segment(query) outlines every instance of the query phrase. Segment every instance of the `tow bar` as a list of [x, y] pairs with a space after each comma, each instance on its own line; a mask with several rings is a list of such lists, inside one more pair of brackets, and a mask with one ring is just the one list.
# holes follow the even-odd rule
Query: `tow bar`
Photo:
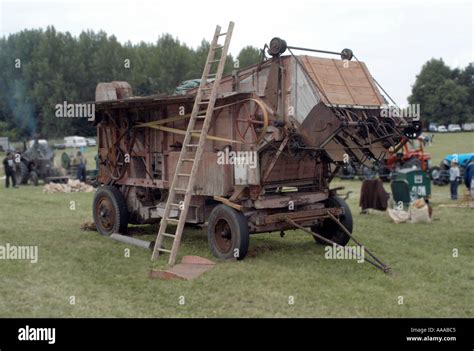
[[290, 218], [286, 216], [283, 218], [286, 222], [310, 234], [327, 243], [343, 249], [344, 251], [348, 250], [359, 259], [363, 259], [382, 271], [386, 274], [393, 275], [392, 269], [373, 254], [369, 250], [353, 237], [353, 236], [347, 229], [333, 214], [328, 211], [327, 213], [330, 218], [356, 243], [359, 247], [363, 247], [365, 252], [374, 259], [362, 258], [356, 251], [343, 246], [336, 243], [298, 224]]

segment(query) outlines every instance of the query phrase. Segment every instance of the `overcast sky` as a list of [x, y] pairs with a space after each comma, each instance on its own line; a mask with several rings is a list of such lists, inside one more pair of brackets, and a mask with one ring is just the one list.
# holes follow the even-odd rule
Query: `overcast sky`
[[0, 36], [7, 35], [24, 29], [43, 28], [53, 24], [58, 31], [68, 31], [75, 35], [86, 29], [105, 30], [109, 35], [113, 34], [122, 42], [154, 42], [161, 33], [170, 33], [191, 47], [197, 47], [203, 38], [210, 40], [216, 24], [226, 27], [229, 20], [236, 22], [230, 50], [234, 57], [243, 46], [252, 45], [260, 48], [274, 36], [278, 36], [286, 40], [289, 45], [337, 51], [346, 47], [351, 48], [359, 59], [366, 62], [372, 74], [399, 104], [404, 105], [416, 76], [423, 64], [432, 57], [441, 58], [452, 67], [464, 67], [474, 60], [473, 32], [474, 26], [474, 8], [471, 1], [419, 1], [411, 0], [392, 2], [382, 1], [339, 1], [297, 0], [277, 1], [243, 0], [219, 1], [205, 0], [185, 1], [169, 0], [165, 1], [101, 0], [70, 1], [66, 0], [42, 1], [0, 0]]

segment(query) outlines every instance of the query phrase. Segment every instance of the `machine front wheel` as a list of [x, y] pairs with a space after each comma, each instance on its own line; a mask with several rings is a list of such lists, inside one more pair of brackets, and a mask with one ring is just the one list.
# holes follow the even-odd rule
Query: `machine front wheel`
[[208, 228], [208, 239], [209, 247], [213, 255], [221, 259], [235, 259], [240, 260], [244, 258], [248, 252], [249, 242], [249, 231], [247, 219], [243, 214], [228, 206], [221, 204], [215, 207], [210, 214]]
[[[327, 218], [320, 223], [311, 227], [311, 230], [324, 237], [342, 246], [344, 246], [349, 242], [350, 238], [340, 227], [339, 225], [329, 218]], [[353, 229], [353, 220], [351, 211], [349, 207], [345, 201], [339, 197], [335, 196], [331, 197], [325, 201], [325, 208], [341, 208], [345, 211], [343, 215], [339, 216], [339, 220], [344, 227], [351, 233]], [[318, 238], [313, 236], [317, 244], [327, 245], [329, 244]]]

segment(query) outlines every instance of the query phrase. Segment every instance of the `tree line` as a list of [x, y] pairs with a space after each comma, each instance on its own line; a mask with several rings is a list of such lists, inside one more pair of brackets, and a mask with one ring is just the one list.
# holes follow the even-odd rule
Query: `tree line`
[[410, 104], [420, 104], [421, 116], [426, 125], [431, 122], [447, 125], [451, 123], [461, 124], [470, 122], [474, 122], [474, 63], [471, 63], [463, 69], [455, 68], [453, 69], [446, 65], [442, 59], [432, 59], [424, 64], [412, 88], [412, 93], [408, 100]]
[[[55, 106], [64, 102], [73, 103], [94, 101], [96, 84], [116, 80], [124, 80], [131, 84], [134, 95], [146, 95], [172, 92], [184, 80], [200, 78], [207, 56], [210, 44], [205, 40], [195, 49], [189, 47], [178, 39], [169, 34], [162, 34], [155, 43], [145, 43], [133, 44], [129, 42], [122, 44], [115, 37], [104, 32], [84, 31], [76, 37], [67, 32], [61, 33], [51, 26], [43, 30], [25, 30], [0, 39], [0, 136], [7, 136], [14, 140], [30, 138], [35, 134], [45, 138], [60, 137], [67, 135], [95, 135], [95, 128], [83, 118], [55, 118]], [[236, 66], [243, 67], [259, 62], [260, 50], [250, 46], [242, 49], [236, 58], [228, 55], [225, 67], [225, 74], [230, 73]]]

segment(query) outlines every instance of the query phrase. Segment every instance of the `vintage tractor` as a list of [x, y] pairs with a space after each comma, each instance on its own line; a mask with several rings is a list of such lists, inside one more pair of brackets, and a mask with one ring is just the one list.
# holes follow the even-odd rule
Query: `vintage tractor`
[[31, 146], [23, 152], [19, 154], [19, 158], [16, 162], [16, 166], [15, 173], [17, 184], [26, 184], [29, 182], [36, 186], [39, 184], [39, 180], [43, 180], [44, 183], [49, 183], [50, 181], [61, 182], [67, 181], [67, 178], [62, 177], [60, 171], [54, 165], [54, 159], [55, 155], [53, 150], [46, 144], [38, 142], [38, 139], [35, 139]]
[[[390, 154], [389, 149], [402, 146], [407, 140], [416, 139], [421, 133], [421, 124], [406, 117], [390, 118], [379, 115], [385, 100], [364, 63], [353, 59], [352, 51], [345, 49], [340, 53], [289, 47], [283, 39], [275, 38], [264, 49], [261, 62], [181, 95], [134, 97], [130, 86], [125, 82], [100, 83], [96, 90], [96, 122], [98, 139], [99, 171], [98, 180], [101, 185], [95, 195], [93, 206], [93, 217], [100, 234], [126, 233], [129, 223], [150, 223], [159, 221], [164, 215], [172, 181], [179, 162], [187, 163], [186, 169], [177, 175], [179, 183], [189, 176], [193, 160], [192, 143], [184, 144], [188, 124], [197, 94], [205, 94], [217, 83], [217, 95], [186, 219], [187, 223], [206, 227], [210, 251], [221, 259], [244, 258], [248, 250], [250, 234], [285, 231], [297, 228], [311, 228], [318, 243], [332, 242], [345, 246], [354, 227], [350, 207], [337, 193], [339, 189], [330, 187], [332, 179], [347, 160], [370, 167], [385, 160]], [[337, 55], [336, 59], [293, 54], [296, 49]], [[169, 217], [178, 219], [183, 201], [170, 204]], [[197, 120], [193, 130], [202, 128], [202, 121]], [[193, 139], [199, 137], [199, 132], [191, 131]]]
[[470, 160], [474, 158], [474, 153], [465, 153], [461, 154], [451, 154], [446, 156], [440, 164], [440, 166], [435, 166], [431, 168], [430, 173], [431, 178], [434, 184], [442, 186], [448, 184], [449, 184], [449, 169], [453, 160], [456, 160], [458, 164], [460, 169], [461, 177], [465, 176], [464, 175], [464, 171], [470, 161]]

